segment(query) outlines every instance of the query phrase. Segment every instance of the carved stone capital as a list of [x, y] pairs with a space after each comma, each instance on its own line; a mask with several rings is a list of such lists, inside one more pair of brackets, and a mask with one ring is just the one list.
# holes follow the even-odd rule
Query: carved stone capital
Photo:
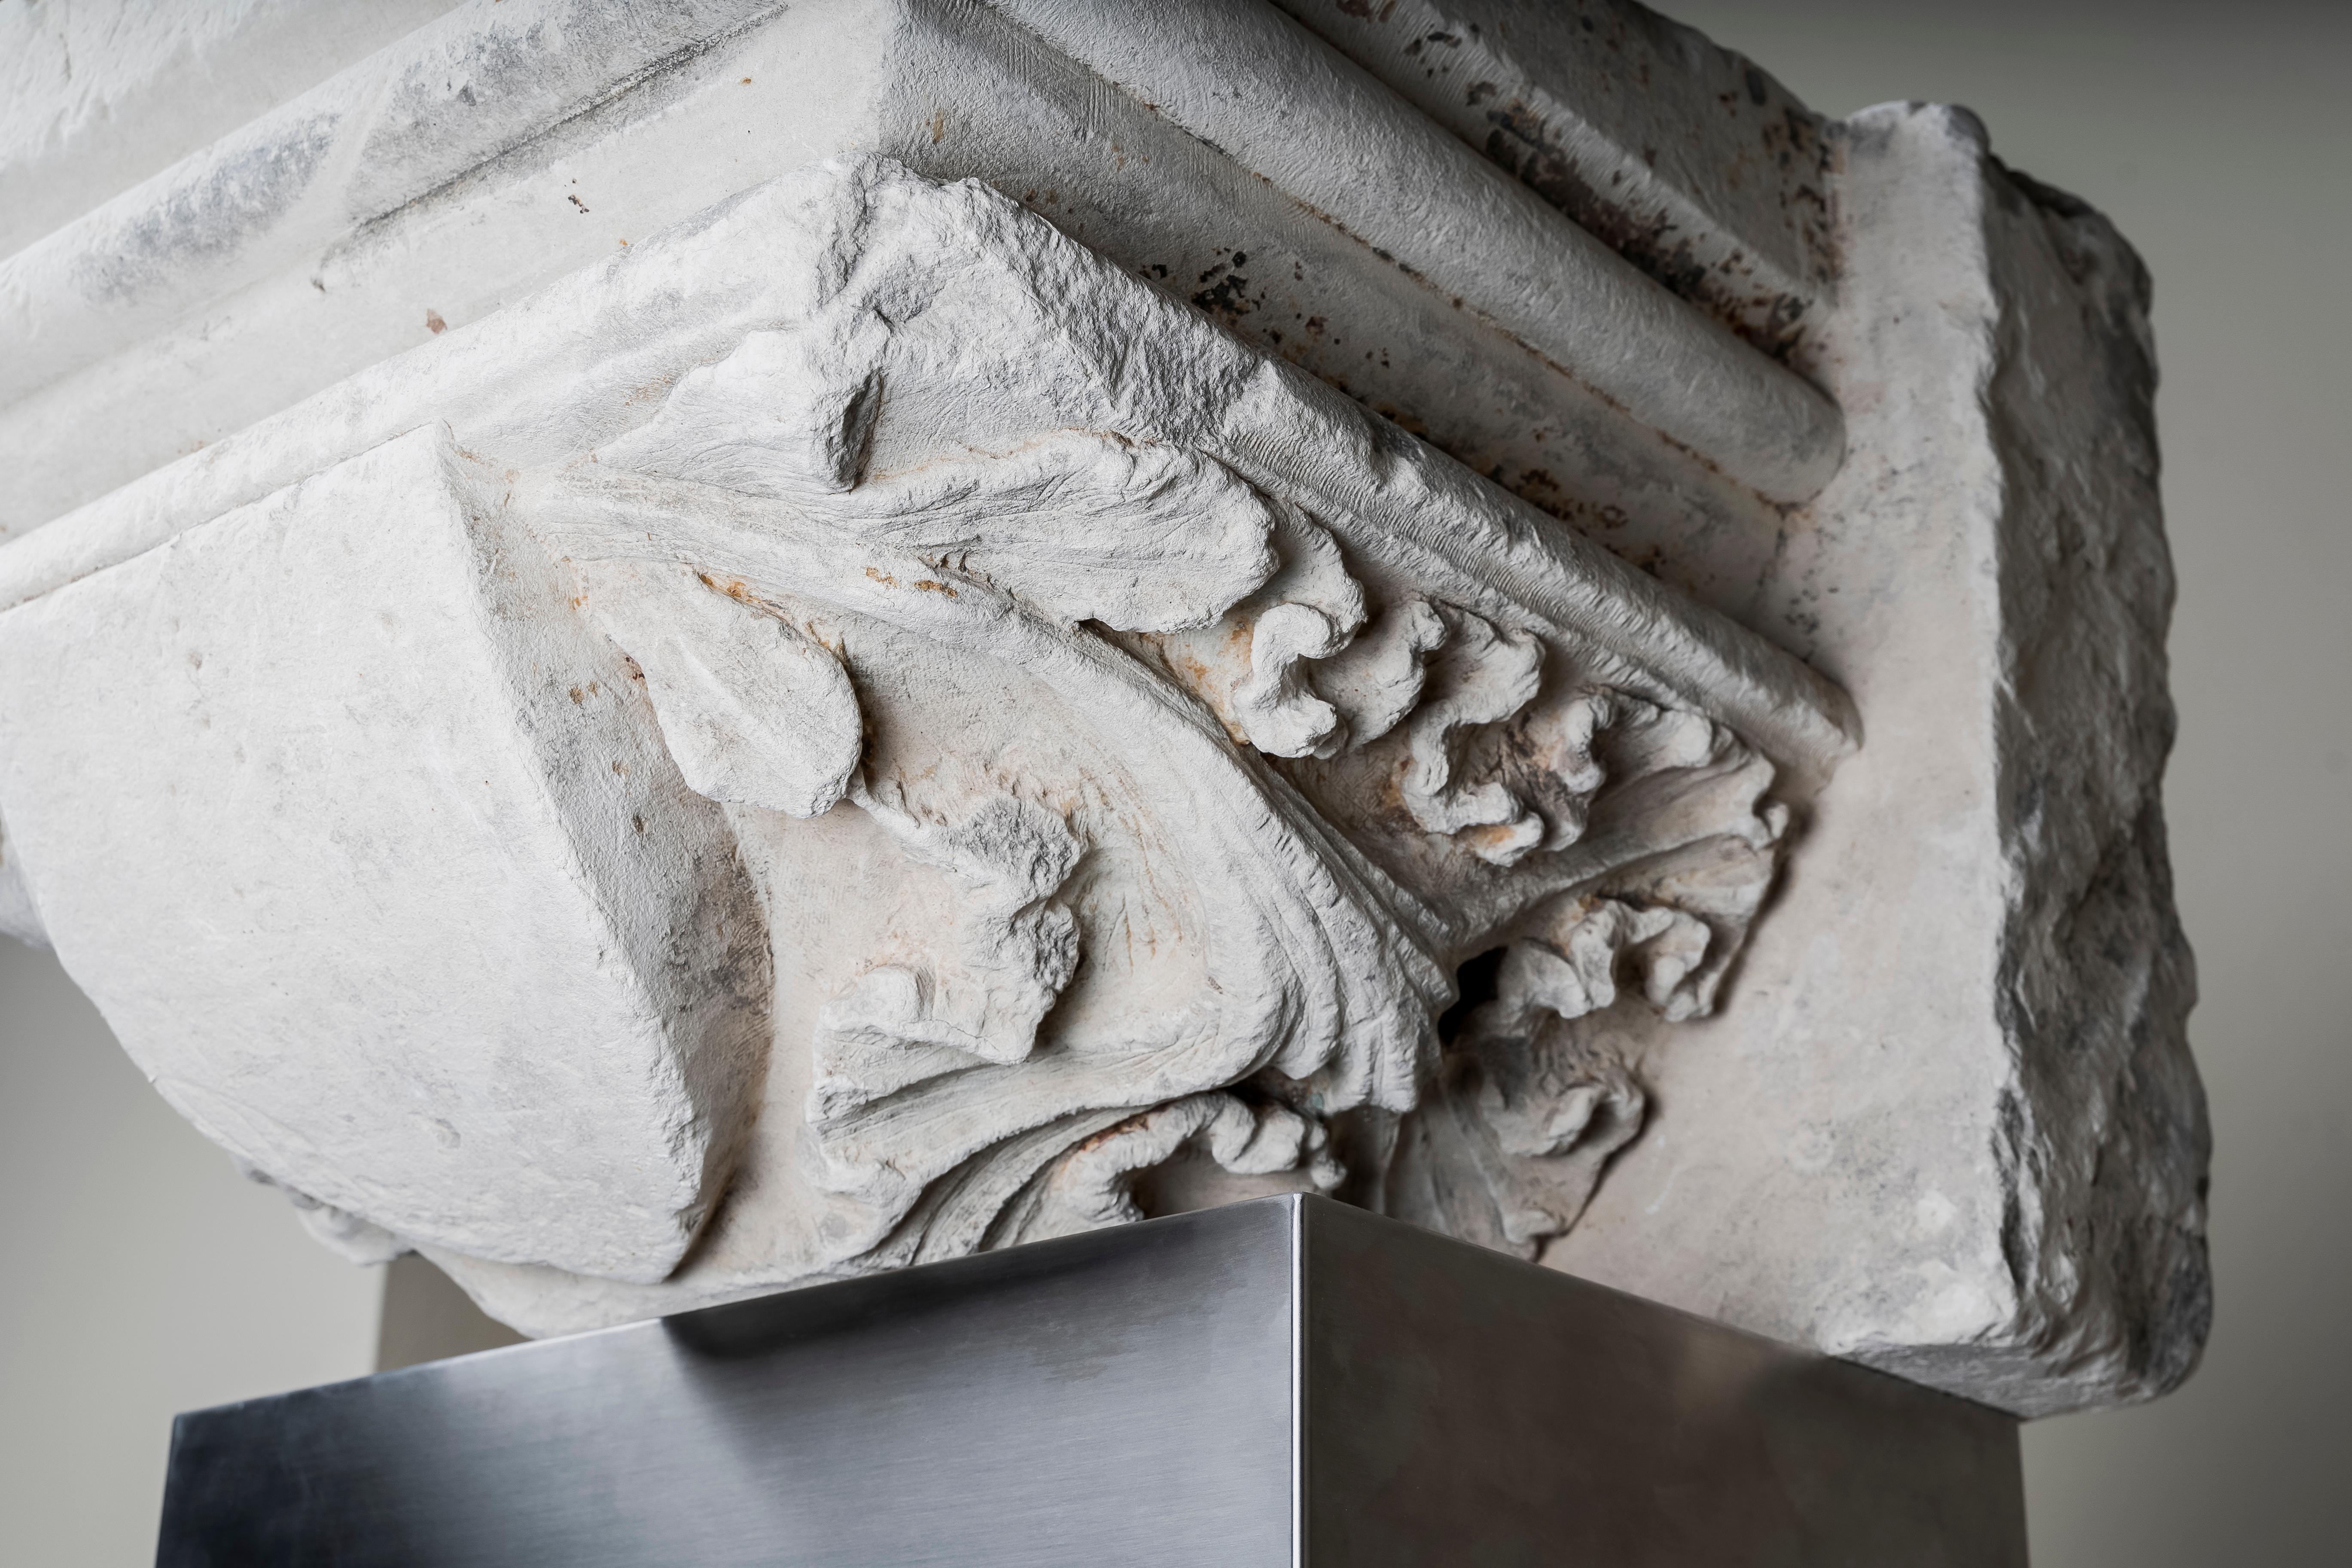
[[[240, 461], [287, 483], [0, 618], [11, 683], [11, 832], [39, 847], [98, 811], [131, 833], [209, 834], [222, 861], [35, 892], [52, 937], [111, 977], [124, 1041], [174, 1101], [259, 1172], [312, 1201], [350, 1246], [424, 1247], [509, 1319], [540, 1332], [1071, 1230], [1222, 1194], [1284, 1185], [1328, 1189], [1527, 1253], [1574, 1221], [1608, 1152], [1639, 1129], [1643, 1098], [1608, 1038], [1614, 1015], [1704, 1016], [1769, 885], [1789, 826], [1776, 776], [1824, 777], [1853, 733], [1844, 698], [1791, 658], [1671, 594], [1307, 376], [1253, 352], [990, 189], [866, 158], [802, 174], [383, 371], [365, 404], [450, 412], [449, 421], [290, 413], [247, 437]], [[492, 868], [534, 899], [451, 921], [458, 884]], [[1496, 995], [1444, 1027], [1458, 968], [1486, 953]], [[759, 276], [756, 321], [709, 343], [730, 280]], [[57, 627], [141, 624], [101, 659]], [[66, 754], [115, 773], [102, 799], [69, 787]], [[316, 853], [257, 855], [274, 830]]]
[[[616, 7], [604, 0], [509, 0], [454, 10], [203, 147], [153, 147], [152, 178], [63, 221], [71, 148], [33, 154], [0, 287], [0, 931], [49, 942], [165, 1096], [354, 1258], [422, 1248], [500, 1318], [545, 1333], [1283, 1189], [1322, 1190], [1649, 1297], [2030, 1414], [2149, 1396], [2187, 1375], [2208, 1323], [2203, 1108], [2184, 1033], [2193, 973], [2170, 900], [2159, 790], [2171, 720], [2145, 271], [2104, 218], [2002, 168], [1965, 111], [1909, 105], [1824, 121], [1748, 61], [1626, 0], [794, 0]], [[163, 80], [116, 106], [168, 142], [188, 89]], [[152, 25], [226, 49], [202, 7]]]

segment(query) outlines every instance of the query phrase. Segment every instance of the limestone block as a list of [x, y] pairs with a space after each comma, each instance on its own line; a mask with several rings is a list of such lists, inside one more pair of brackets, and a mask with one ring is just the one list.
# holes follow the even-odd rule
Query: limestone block
[[1836, 140], [1828, 125], [1753, 62], [1643, 6], [1617, 0], [1277, 0], [1284, 10], [1633, 262], [1777, 356], [1811, 367], [1809, 331], [1834, 294], [1838, 263], [1832, 209]]
[[[0, 262], [0, 442], [28, 457], [0, 500], [0, 540], [32, 529], [395, 354], [488, 314], [812, 158], [879, 151], [937, 178], [979, 176], [1266, 352], [1312, 371], [1553, 513], [1619, 537], [1771, 534], [1778, 517], [1750, 483], [1791, 499], [1811, 493], [1835, 463], [1837, 411], [1813, 390], [1677, 302], [1408, 106], [1383, 108], [1381, 84], [1276, 14], [1264, 16], [1287, 53], [1224, 49], [1219, 68], [1256, 72], [1252, 100], [1318, 105], [1255, 121], [1244, 147], [1223, 118], [1170, 119], [1166, 73], [1109, 84], [1092, 66], [1142, 62], [1184, 7], [1106, 7], [1074, 28], [1083, 62], [994, 9], [943, 0], [813, 0], [781, 12], [743, 0], [669, 8], [640, 36], [597, 0], [508, 0], [464, 7]], [[1747, 461], [1689, 447], [1630, 416], [1615, 398], [1673, 424], [1687, 382], [1717, 387], [1712, 431], [1794, 430], [1801, 450], [1748, 441]], [[168, 215], [215, 213], [191, 266], [132, 266], [131, 258], [193, 239]], [[1547, 258], [1566, 247], [1616, 309], [1595, 311], [1555, 282]], [[1348, 89], [1330, 104], [1298, 96], [1275, 66], [1305, 51], [1306, 64]], [[1485, 212], [1507, 220], [1525, 254], [1503, 267], [1481, 259], [1512, 247], [1467, 241]], [[1323, 154], [1340, 135], [1393, 152], [1347, 174]], [[268, 189], [224, 212], [234, 168], [271, 170]], [[1423, 216], [1432, 238], [1382, 213]], [[1356, 184], [1344, 218], [1322, 207]]]
[[2103, 217], [2000, 167], [1964, 111], [1907, 106], [1869, 111], [1842, 128], [1844, 276], [1825, 352], [1854, 440], [1846, 471], [1796, 519], [1783, 560], [1756, 575], [1753, 621], [1848, 685], [1870, 739], [1815, 804], [1796, 872], [1745, 959], [1720, 1018], [1679, 1031], [1643, 1072], [1675, 1111], [1617, 1163], [1592, 1213], [1548, 1258], [1560, 1267], [2033, 1414], [2165, 1391], [2192, 1367], [2211, 1314], [2202, 1218], [2208, 1127], [2184, 1032], [2194, 972], [2172, 905], [2158, 787], [2173, 730], [2162, 643], [2174, 590], [2159, 517], [2146, 272]]
[[0, 260], [0, 442], [23, 459], [0, 505], [0, 929], [52, 941], [165, 1089], [349, 1251], [421, 1247], [506, 1320], [548, 1333], [1283, 1188], [1314, 1188], [2028, 1414], [2147, 1396], [2185, 1376], [2205, 1328], [2202, 1108], [2182, 1032], [2192, 985], [2167, 885], [2158, 786], [2169, 729], [2144, 278], [2103, 219], [1999, 166], [1964, 113], [1911, 107], [1824, 122], [1749, 63], [1624, 0], [1080, 4], [1076, 0], [705, 0], [646, 15], [579, 0], [462, 5]]
[[[1609, 1060], [1568, 1049], [1517, 1073], [1526, 1045], [1625, 993], [1675, 1018], [1706, 1013], [1769, 882], [1787, 824], [1776, 776], [1822, 777], [1852, 743], [1843, 694], [1748, 632], [1688, 605], [1297, 371], [1265, 359], [981, 184], [941, 185], [870, 159], [814, 170], [300, 406], [26, 541], [5, 631], [58, 662], [104, 604], [175, 603], [209, 584], [151, 579], [191, 553], [250, 562], [246, 590], [293, 600], [313, 573], [248, 519], [331, 516], [407, 560], [416, 547], [388, 524], [440, 488], [445, 511], [568, 578], [529, 617], [553, 647], [604, 647], [604, 663], [531, 671], [547, 703], [532, 778], [656, 783], [713, 804], [630, 809], [629, 825], [711, 835], [652, 856], [674, 907], [709, 910], [748, 876], [773, 944], [765, 1075], [739, 1165], [697, 1167], [718, 1214], [680, 1268], [524, 1240], [550, 1201], [543, 1166], [677, 1131], [688, 1111], [587, 1085], [546, 1099], [595, 1100], [613, 1128], [501, 1123], [507, 1178], [347, 1129], [349, 1083], [311, 1079], [269, 1101], [277, 1143], [244, 1131], [266, 1063], [353, 1058], [383, 1005], [346, 953], [310, 954], [271, 929], [247, 973], [131, 964], [100, 943], [159, 938], [49, 889], [101, 837], [53, 825], [95, 769], [134, 822], [204, 807], [144, 708], [124, 705], [178, 655], [142, 641], [68, 693], [35, 660], [0, 735], [27, 782], [3, 786], [44, 920], [70, 965], [127, 977], [102, 1003], [142, 1042], [142, 1007], [221, 1018], [289, 962], [338, 994], [309, 1047], [265, 1035], [249, 1068], [173, 1064], [162, 1081], [272, 1177], [432, 1255], [503, 1318], [543, 1332], [1133, 1217], [1135, 1174], [1184, 1157], [1206, 1190], [1355, 1182], [1366, 1199], [1518, 1247], [1574, 1219], [1609, 1149], [1639, 1126], [1640, 1096]], [[1528, 980], [1476, 1035], [1494, 1068], [1436, 1072], [1454, 966], [1501, 941], [1519, 943]], [[375, 792], [306, 816], [329, 844], [365, 830], [422, 855], [439, 826], [394, 759], [353, 746]], [[256, 702], [282, 684], [347, 714], [369, 672], [340, 628], [241, 677]], [[216, 835], [218, 858], [173, 860], [184, 904], [240, 898], [243, 858], [280, 854], [251, 821]], [[499, 943], [423, 918], [467, 893], [428, 879], [401, 907], [431, 948], [383, 955], [414, 973]], [[478, 851], [519, 860], [467, 883], [573, 879], [572, 839], [493, 831]], [[339, 885], [302, 884], [326, 942], [383, 947]], [[406, 582], [373, 558], [361, 617], [456, 590]], [[765, 321], [714, 358], [703, 345], [756, 278]], [[316, 472], [210, 521], [215, 485]], [[275, 719], [242, 710], [205, 731], [250, 757]], [[448, 412], [454, 446], [425, 428], [373, 445], [413, 409]], [[722, 1149], [731, 1079], [690, 1101]], [[684, 979], [677, 1001], [754, 975], [742, 964]], [[509, 1231], [451, 1223], [459, 1203], [503, 1210]], [[377, 734], [431, 730], [420, 699]], [[1472, 1105], [1484, 1094], [1507, 1124], [1499, 1141]], [[123, 747], [153, 759], [145, 775], [113, 766]], [[499, 749], [467, 735], [427, 754]]]
[[127, 1047], [175, 1108], [260, 1173], [302, 1195], [320, 1223], [362, 1251], [384, 1236], [651, 1282], [672, 1271], [721, 1191], [746, 1128], [764, 1049], [765, 938], [719, 810], [688, 791], [641, 719], [644, 701], [618, 655], [570, 627], [549, 564], [499, 530], [484, 483], [430, 426], [362, 454], [0, 617], [0, 792], [40, 922]]

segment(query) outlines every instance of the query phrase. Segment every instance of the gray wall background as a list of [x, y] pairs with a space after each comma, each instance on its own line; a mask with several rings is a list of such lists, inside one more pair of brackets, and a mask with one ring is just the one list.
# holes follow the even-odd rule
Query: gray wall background
[[171, 1416], [178, 1411], [367, 1373], [373, 1364], [381, 1270], [353, 1268], [309, 1240], [281, 1194], [247, 1181], [154, 1092], [52, 958], [0, 937], [0, 1563], [14, 1568], [129, 1568], [152, 1563]]
[[[2219, 1318], [2205, 1365], [2183, 1393], [2150, 1408], [2041, 1423], [2025, 1439], [2035, 1559], [2042, 1568], [2338, 1563], [2346, 1555], [2331, 1498], [2351, 1453], [2352, 1348], [2337, 1320], [2352, 1279], [2352, 1019], [2337, 998], [2352, 941], [2352, 510], [2340, 472], [2352, 444], [2352, 306], [2338, 278], [2352, 255], [2352, 3], [2134, 4], [2129, 1], [1680, 0], [1668, 10], [1753, 56], [1818, 108], [1836, 114], [1897, 97], [1962, 101], [1983, 115], [2005, 160], [2101, 205], [2141, 247], [2156, 276], [2168, 505], [2182, 586], [2172, 643], [2182, 729], [2168, 786], [2179, 894], [2203, 983], [2193, 1034], [2213, 1103], [2217, 1147], [2212, 1206]], [[247, 1184], [158, 1100], [53, 962], [0, 939], [0, 1559], [13, 1564], [126, 1565], [149, 1562], [169, 1418], [173, 1411], [366, 1372], [375, 1351], [380, 1279], [312, 1246], [277, 1194]]]

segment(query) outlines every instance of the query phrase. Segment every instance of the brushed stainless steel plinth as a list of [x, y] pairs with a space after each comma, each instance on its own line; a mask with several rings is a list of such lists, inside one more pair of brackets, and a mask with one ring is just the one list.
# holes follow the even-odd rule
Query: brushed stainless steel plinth
[[161, 1565], [2021, 1565], [2025, 1560], [2014, 1423], [1991, 1411], [1319, 1199], [1282, 1197], [784, 1294], [581, 1337], [506, 1349], [180, 1416], [174, 1433], [158, 1561]]

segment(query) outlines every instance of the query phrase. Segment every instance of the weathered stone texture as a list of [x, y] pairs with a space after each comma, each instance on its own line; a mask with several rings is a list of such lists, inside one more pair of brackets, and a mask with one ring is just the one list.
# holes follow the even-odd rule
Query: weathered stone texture
[[757, 906], [709, 872], [735, 855], [719, 809], [691, 795], [627, 710], [644, 707], [618, 655], [567, 626], [551, 564], [499, 532], [486, 486], [429, 426], [365, 453], [0, 617], [0, 788], [44, 929], [131, 1053], [176, 1108], [262, 1174], [386, 1234], [435, 1236], [468, 1251], [655, 1281], [676, 1268], [739, 1149], [765, 1047], [766, 942]]
[[1752, 618], [1847, 685], [1862, 713], [1866, 743], [1817, 801], [1787, 885], [1739, 969], [1722, 1016], [1681, 1032], [1644, 1069], [1671, 1114], [1620, 1160], [1580, 1228], [1549, 1254], [1555, 1264], [2032, 1413], [2162, 1392], [2189, 1372], [2209, 1317], [2201, 1204], [2207, 1134], [2183, 1028], [2194, 985], [2169, 893], [2158, 794], [2171, 727], [2162, 644], [2173, 591], [2157, 493], [2145, 273], [2103, 218], [2003, 171], [1966, 112], [1909, 106], [1868, 111], [1843, 127], [1843, 283], [1824, 359], [1853, 432], [1853, 458], [1793, 523], [1780, 565], [1763, 577]]
[[1623, 0], [1181, 1], [1140, 9], [1057, 0], [707, 0], [647, 14], [575, 0], [463, 5], [0, 259], [0, 441], [23, 458], [0, 505], [0, 931], [51, 941], [165, 1092], [355, 1256], [421, 1247], [508, 1321], [548, 1333], [1268, 1191], [1311, 1187], [2029, 1414], [2147, 1396], [2185, 1376], [2205, 1330], [2202, 1106], [2182, 1031], [2193, 984], [2168, 888], [2158, 787], [2170, 724], [2145, 276], [2104, 219], [2000, 168], [1964, 111], [1904, 105], [1825, 123], [1748, 62]]

